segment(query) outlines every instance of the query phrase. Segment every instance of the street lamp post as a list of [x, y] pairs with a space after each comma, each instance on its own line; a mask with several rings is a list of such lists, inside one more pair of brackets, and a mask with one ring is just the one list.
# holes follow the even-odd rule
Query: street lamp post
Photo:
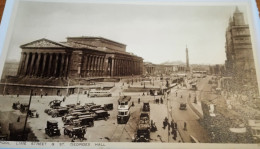
[[23, 137], [25, 137], [25, 133], [27, 121], [28, 119], [29, 113], [31, 102], [33, 91], [31, 88], [29, 101], [28, 110], [26, 116], [25, 122], [23, 130]]
[[70, 80], [68, 76], [68, 80], [67, 91], [67, 97], [69, 94], [69, 90]]
[[77, 98], [77, 105], [79, 102], [79, 94], [80, 80], [80, 69], [81, 69], [79, 65], [78, 70], [78, 85]]

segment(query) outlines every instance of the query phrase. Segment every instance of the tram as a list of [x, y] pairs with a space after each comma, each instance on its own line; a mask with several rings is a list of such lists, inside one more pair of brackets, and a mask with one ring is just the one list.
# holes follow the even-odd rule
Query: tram
[[117, 123], [120, 124], [126, 124], [128, 121], [130, 117], [130, 112], [131, 104], [130, 100], [131, 102], [131, 96], [122, 96], [124, 97], [120, 97], [118, 101], [118, 108]]

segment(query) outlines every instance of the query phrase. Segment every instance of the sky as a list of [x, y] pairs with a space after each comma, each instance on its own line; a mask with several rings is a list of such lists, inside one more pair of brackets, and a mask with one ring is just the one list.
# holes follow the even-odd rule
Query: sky
[[[236, 6], [223, 6], [173, 5], [163, 5], [105, 4], [81, 3], [61, 3], [39, 2], [25, 2], [20, 3], [17, 11], [17, 15], [15, 19], [13, 33], [11, 39], [7, 60], [14, 60], [19, 61], [21, 52], [20, 46], [38, 39], [45, 38], [58, 42], [66, 41], [66, 37], [81, 36], [97, 36], [107, 38], [127, 45], [126, 51], [133, 53], [144, 58], [144, 61], [151, 62], [157, 64], [167, 61], [179, 61], [186, 62], [185, 50], [187, 45], [189, 52], [189, 60], [190, 64], [224, 64], [226, 58], [225, 53], [225, 32], [228, 25], [229, 16], [232, 16]], [[239, 7], [240, 11], [244, 12], [246, 11], [244, 7]]]

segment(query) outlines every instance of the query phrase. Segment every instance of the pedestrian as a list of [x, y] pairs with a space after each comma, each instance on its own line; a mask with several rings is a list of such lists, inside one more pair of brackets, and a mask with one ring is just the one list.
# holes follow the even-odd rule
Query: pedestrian
[[189, 98], [191, 98], [191, 94], [189, 92]]
[[73, 135], [72, 140], [71, 142], [75, 142], [76, 137], [77, 136]]
[[177, 122], [175, 122], [174, 125], [174, 129], [177, 130]]
[[184, 124], [184, 131], [187, 131], [187, 125], [185, 121]]
[[43, 94], [41, 94], [41, 99], [43, 96]]
[[138, 98], [138, 104], [140, 104], [140, 98]]
[[17, 122], [20, 122], [20, 116], [19, 117], [18, 115]]
[[178, 94], [176, 91], [176, 96], [177, 98], [177, 94]]
[[63, 100], [64, 103], [66, 99], [66, 98], [64, 95]]
[[174, 121], [172, 120], [170, 125], [172, 129], [172, 133], [174, 129]]
[[167, 125], [166, 121], [164, 119], [163, 124], [163, 129], [165, 129]]
[[145, 95], [144, 91], [142, 96], [146, 96]]
[[182, 95], [179, 97], [182, 98]]
[[168, 119], [169, 118], [165, 117], [165, 120], [168, 124]]
[[19, 94], [17, 94], [17, 97], [19, 97]]
[[173, 139], [176, 140], [177, 138], [177, 131], [175, 129], [173, 132]]
[[194, 102], [196, 105], [197, 101], [196, 96], [194, 99]]

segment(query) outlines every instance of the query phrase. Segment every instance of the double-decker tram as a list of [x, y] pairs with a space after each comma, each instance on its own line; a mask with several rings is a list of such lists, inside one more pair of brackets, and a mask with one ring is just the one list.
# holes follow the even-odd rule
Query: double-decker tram
[[130, 112], [131, 104], [130, 100], [131, 102], [131, 96], [123, 96], [119, 98], [118, 103], [118, 108], [117, 123], [120, 124], [126, 124], [128, 121], [130, 117]]

